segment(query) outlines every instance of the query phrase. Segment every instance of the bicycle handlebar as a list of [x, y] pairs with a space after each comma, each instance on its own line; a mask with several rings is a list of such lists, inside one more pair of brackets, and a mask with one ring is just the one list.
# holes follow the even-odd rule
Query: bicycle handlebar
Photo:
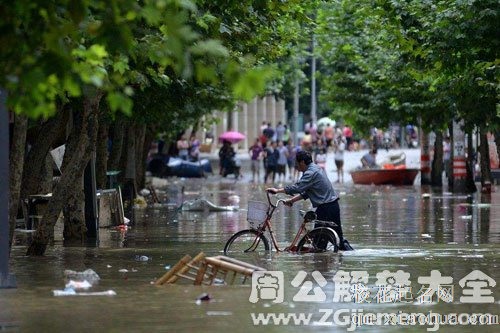
[[274, 205], [271, 198], [271, 194], [273, 194], [269, 191], [266, 191], [266, 193], [267, 199], [271, 207], [272, 206], [273, 208], [277, 208], [280, 202], [284, 204], [284, 202], [287, 200], [283, 199], [277, 199], [276, 203]]

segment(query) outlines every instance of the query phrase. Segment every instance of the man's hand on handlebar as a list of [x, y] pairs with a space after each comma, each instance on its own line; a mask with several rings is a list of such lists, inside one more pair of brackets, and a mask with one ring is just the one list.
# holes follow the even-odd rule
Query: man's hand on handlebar
[[294, 202], [290, 199], [286, 200], [285, 201], [284, 199], [283, 204], [289, 207], [292, 207], [293, 203]]
[[266, 191], [272, 194], [276, 194], [280, 192], [279, 191], [277, 188], [267, 188]]

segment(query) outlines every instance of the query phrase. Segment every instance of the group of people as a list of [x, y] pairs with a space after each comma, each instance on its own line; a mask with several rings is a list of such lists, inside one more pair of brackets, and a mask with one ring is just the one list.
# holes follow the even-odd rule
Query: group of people
[[[326, 168], [327, 152], [333, 150], [334, 154], [334, 159], [337, 171], [337, 183], [344, 183], [344, 153], [347, 149], [349, 140], [352, 140], [352, 131], [347, 126], [342, 129], [335, 127], [329, 124], [318, 129], [314, 123], [308, 122], [305, 126], [305, 133], [298, 145], [294, 145], [287, 125], [279, 122], [275, 129], [272, 127], [271, 123], [263, 121], [261, 128], [261, 135], [257, 138], [249, 149], [249, 153], [251, 160], [252, 182], [257, 182], [260, 178], [261, 162], [264, 170], [264, 175], [263, 179], [266, 184], [270, 180], [273, 184], [276, 180], [279, 182], [285, 181], [288, 173], [288, 180], [297, 180], [300, 173], [295, 167], [295, 157], [298, 151], [306, 151], [310, 153], [315, 164], [324, 169]], [[348, 133], [348, 137], [344, 136]]]
[[261, 162], [264, 170], [264, 182], [267, 183], [269, 179], [273, 184], [277, 180], [282, 182], [286, 180], [287, 170], [288, 169], [289, 180], [298, 178], [298, 172], [295, 167], [295, 157], [299, 148], [293, 145], [292, 140], [288, 140], [286, 143], [283, 141], [266, 141], [262, 143], [260, 138], [256, 138], [254, 143], [249, 149], [249, 153], [251, 161], [252, 182], [257, 182], [260, 178]]
[[181, 159], [189, 161], [193, 161], [195, 162], [199, 160], [200, 149], [200, 141], [196, 137], [196, 135], [191, 135], [189, 140], [187, 140], [185, 134], [182, 134], [176, 143], [176, 147], [178, 152], [178, 155]]

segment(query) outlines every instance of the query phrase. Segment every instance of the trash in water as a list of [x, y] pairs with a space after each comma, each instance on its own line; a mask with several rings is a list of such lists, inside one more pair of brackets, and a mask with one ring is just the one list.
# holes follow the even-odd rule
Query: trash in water
[[211, 299], [210, 295], [208, 293], [204, 293], [202, 294], [197, 298], [196, 303], [197, 304], [199, 305], [202, 302], [210, 301]]
[[119, 272], [122, 273], [126, 273], [129, 271], [126, 269], [120, 269]]
[[429, 234], [421, 234], [421, 237], [424, 238], [430, 238], [433, 237]]
[[169, 270], [162, 276], [155, 281], [155, 285], [171, 284], [182, 278], [190, 281], [195, 285], [199, 285], [203, 284], [207, 285], [234, 284], [245, 284], [245, 282], [249, 282], [254, 271], [265, 271], [265, 269], [239, 260], [224, 256], [207, 257], [201, 252], [193, 258], [187, 254]]
[[88, 269], [82, 272], [79, 272], [71, 270], [65, 270], [64, 273], [65, 277], [70, 280], [80, 281], [84, 281], [85, 280], [89, 282], [87, 283], [94, 284], [101, 279], [100, 278], [99, 276], [96, 272], [91, 269]]
[[133, 207], [137, 209], [140, 209], [147, 208], [147, 204], [146, 200], [142, 197], [141, 196], [137, 196], [133, 201]]
[[76, 291], [72, 288], [66, 288], [63, 290], [53, 290], [53, 295], [56, 296], [63, 296], [76, 295]]
[[224, 285], [225, 283], [225, 281], [224, 280], [219, 278], [215, 278], [213, 282], [214, 285]]
[[88, 289], [93, 286], [87, 280], [79, 281], [71, 280], [65, 285], [66, 289]]
[[148, 261], [151, 259], [147, 256], [143, 255], [138, 256], [140, 255], [138, 255], [135, 257], [136, 261], [141, 261], [146, 262], [144, 261]]
[[118, 231], [124, 231], [128, 230], [128, 226], [124, 224], [122, 224], [115, 227]]
[[91, 291], [79, 292], [75, 290], [82, 289], [86, 290], [91, 288], [93, 284], [97, 283], [100, 279], [99, 275], [91, 269], [88, 269], [82, 272], [79, 272], [71, 270], [65, 270], [64, 273], [65, 277], [69, 280], [66, 284], [64, 290], [53, 290], [53, 295], [56, 296], [113, 296], [117, 294], [113, 290], [90, 292]]
[[115, 296], [116, 292], [112, 290], [103, 291], [99, 292], [76, 292], [74, 289], [70, 288], [66, 288], [68, 289], [60, 290], [53, 290], [53, 295], [56, 296]]
[[185, 201], [181, 206], [183, 211], [205, 211], [205, 210], [213, 212], [218, 211], [235, 211], [239, 209], [239, 207], [237, 206], [219, 206], [205, 199], [194, 199], [196, 200]]
[[228, 316], [234, 314], [230, 311], [208, 311], [205, 313], [209, 316]]
[[141, 190], [140, 189], [139, 194], [144, 197], [145, 197], [150, 195], [151, 193], [152, 192], [148, 189], [145, 188]]

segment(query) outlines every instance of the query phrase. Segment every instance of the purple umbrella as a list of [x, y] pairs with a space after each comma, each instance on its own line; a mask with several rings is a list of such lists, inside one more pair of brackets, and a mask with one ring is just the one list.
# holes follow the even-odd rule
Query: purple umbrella
[[220, 142], [224, 141], [228, 141], [232, 143], [236, 143], [241, 141], [245, 139], [246, 136], [243, 134], [239, 132], [235, 131], [228, 131], [223, 133], [219, 136], [219, 140]]

